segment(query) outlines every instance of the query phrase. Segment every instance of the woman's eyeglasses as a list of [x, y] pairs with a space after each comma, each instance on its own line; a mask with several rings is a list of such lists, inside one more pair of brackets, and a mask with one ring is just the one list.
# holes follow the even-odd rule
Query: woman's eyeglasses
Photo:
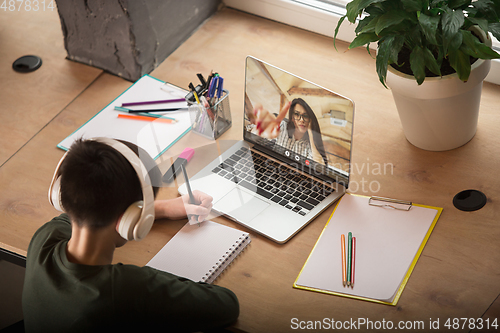
[[293, 116], [296, 121], [298, 121], [302, 118], [304, 122], [309, 122], [310, 118], [307, 114], [303, 114], [296, 112], [294, 112]]

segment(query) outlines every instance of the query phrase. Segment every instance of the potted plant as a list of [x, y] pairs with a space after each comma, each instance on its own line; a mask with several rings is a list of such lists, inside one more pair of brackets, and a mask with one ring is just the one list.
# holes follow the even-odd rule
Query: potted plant
[[500, 40], [500, 0], [354, 0], [346, 5], [347, 13], [339, 21], [335, 31], [334, 42], [337, 36], [340, 25], [347, 18], [349, 22], [356, 23], [356, 38], [350, 43], [349, 49], [366, 45], [369, 53], [369, 44], [377, 41], [376, 69], [381, 83], [391, 88], [406, 137], [415, 146], [428, 150], [446, 150], [458, 147], [468, 142], [476, 133], [480, 97], [483, 81], [489, 71], [491, 59], [500, 57], [491, 47], [490, 33]]

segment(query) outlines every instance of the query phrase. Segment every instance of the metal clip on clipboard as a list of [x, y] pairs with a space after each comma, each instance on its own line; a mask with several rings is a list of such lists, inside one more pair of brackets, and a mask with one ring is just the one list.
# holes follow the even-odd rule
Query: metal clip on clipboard
[[[410, 210], [412, 206], [412, 202], [394, 199], [372, 196], [374, 197], [370, 197], [369, 201], [369, 205], [374, 206], [385, 208], [389, 208], [399, 210], [408, 211]], [[376, 201], [380, 202], [381, 203], [376, 203]]]

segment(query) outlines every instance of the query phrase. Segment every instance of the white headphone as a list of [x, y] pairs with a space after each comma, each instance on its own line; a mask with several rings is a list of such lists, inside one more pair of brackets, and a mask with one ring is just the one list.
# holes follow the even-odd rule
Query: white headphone
[[[141, 240], [148, 234], [153, 224], [155, 218], [154, 209], [154, 195], [150, 179], [146, 168], [138, 156], [128, 147], [124, 144], [116, 140], [104, 137], [92, 138], [92, 140], [109, 145], [123, 155], [130, 163], [136, 172], [141, 185], [144, 200], [135, 202], [127, 208], [118, 223], [118, 231], [121, 237], [127, 240]], [[57, 166], [48, 192], [49, 202], [59, 211], [64, 212], [61, 201], [60, 187], [61, 183], [60, 171], [60, 167], [67, 154], [67, 152], [61, 159]]]

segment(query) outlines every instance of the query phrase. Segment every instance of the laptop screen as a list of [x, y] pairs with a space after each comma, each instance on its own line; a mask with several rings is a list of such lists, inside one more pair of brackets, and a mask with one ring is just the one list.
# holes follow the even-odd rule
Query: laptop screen
[[245, 86], [245, 107], [244, 138], [258, 147], [262, 147], [267, 152], [294, 167], [325, 180], [336, 181], [347, 187], [349, 183], [350, 164], [353, 128], [354, 104], [352, 100], [317, 85], [257, 59], [249, 56], [246, 61]]

